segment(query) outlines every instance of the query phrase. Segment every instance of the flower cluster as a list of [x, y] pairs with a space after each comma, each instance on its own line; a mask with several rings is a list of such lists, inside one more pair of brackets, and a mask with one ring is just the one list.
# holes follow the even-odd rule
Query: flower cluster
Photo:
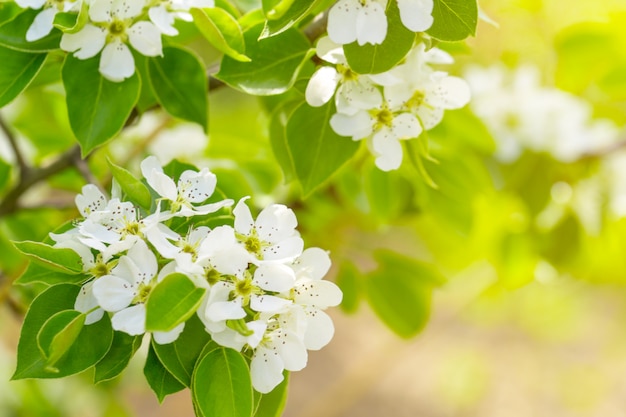
[[497, 145], [496, 156], [505, 163], [517, 159], [524, 149], [551, 154], [555, 159], [565, 162], [571, 162], [588, 153], [600, 151], [610, 145], [617, 137], [617, 129], [613, 123], [607, 120], [593, 120], [591, 106], [583, 100], [567, 92], [554, 88], [542, 86], [538, 69], [528, 66], [523, 66], [514, 71], [507, 71], [502, 66], [487, 68], [471, 67], [466, 73], [466, 77], [471, 87], [473, 98], [471, 108], [485, 123], [496, 140]]
[[[341, 303], [342, 293], [334, 283], [322, 279], [332, 264], [328, 254], [320, 248], [305, 248], [297, 229], [297, 220], [292, 210], [283, 205], [273, 204], [267, 207], [254, 219], [244, 197], [236, 204], [229, 219], [212, 228], [199, 224], [225, 217], [214, 214], [219, 210], [231, 207], [235, 202], [229, 199], [206, 203], [216, 188], [216, 177], [206, 169], [183, 171], [177, 182], [165, 174], [156, 157], [149, 157], [141, 163], [143, 177], [158, 197], [153, 204], [153, 213], [145, 213], [128, 201], [121, 201], [117, 191], [109, 201], [95, 185], [86, 185], [75, 201], [83, 218], [63, 234], [51, 234], [56, 247], [72, 249], [81, 256], [88, 279], [83, 285], [75, 303], [75, 309], [87, 314], [86, 325], [99, 321], [107, 311], [110, 315], [113, 329], [133, 335], [146, 333], [146, 306], [152, 292], [172, 273], [184, 274], [196, 287], [206, 290], [196, 313], [214, 342], [223, 346], [246, 352], [249, 356], [252, 384], [257, 391], [267, 393], [283, 380], [283, 370], [298, 371], [306, 366], [308, 350], [317, 350], [326, 345], [335, 333], [332, 321], [323, 309]], [[174, 342], [184, 328], [184, 322], [169, 331], [152, 333], [155, 342], [161, 344]]]
[[37, 15], [27, 32], [26, 38], [29, 42], [43, 38], [51, 32], [55, 16], [59, 12], [66, 12], [84, 15], [87, 19], [77, 18], [77, 26], [62, 35], [60, 48], [71, 53], [80, 60], [88, 59], [100, 54], [99, 71], [106, 78], [117, 83], [133, 75], [135, 71], [135, 62], [129, 45], [140, 54], [151, 57], [162, 55], [162, 35], [175, 36], [178, 32], [174, 25], [175, 19], [192, 20], [189, 10], [193, 7], [214, 7], [214, 0], [56, 0], [16, 0], [18, 6], [42, 10]]
[[[327, 28], [329, 37], [337, 44], [348, 44], [356, 41], [359, 45], [370, 44], [381, 44], [386, 38], [388, 26], [388, 21], [385, 11], [388, 5], [388, 0], [339, 0], [329, 11]], [[400, 16], [400, 20], [405, 27], [414, 32], [423, 32], [430, 28], [433, 23], [432, 15], [434, 4], [433, 0], [397, 0]]]
[[468, 103], [470, 96], [468, 87], [464, 80], [433, 69], [432, 64], [449, 64], [454, 61], [449, 54], [436, 48], [426, 51], [423, 42], [414, 47], [402, 63], [386, 72], [378, 74], [358, 74], [350, 69], [341, 47], [328, 38], [321, 38], [317, 45], [317, 53], [320, 58], [333, 66], [322, 66], [312, 75], [306, 90], [306, 100], [312, 106], [320, 106], [328, 102], [334, 95], [337, 111], [330, 120], [331, 127], [337, 134], [350, 137], [354, 140], [366, 139], [369, 148], [376, 158], [375, 164], [383, 171], [395, 170], [401, 165], [403, 153], [400, 141], [417, 137], [425, 130], [431, 129], [440, 122], [446, 109], [457, 109]]

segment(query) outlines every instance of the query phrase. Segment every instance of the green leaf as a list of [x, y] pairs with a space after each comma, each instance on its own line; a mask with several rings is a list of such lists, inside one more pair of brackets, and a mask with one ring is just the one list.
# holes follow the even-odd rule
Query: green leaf
[[215, 76], [229, 85], [246, 93], [256, 95], [273, 95], [280, 94], [288, 90], [294, 83], [302, 66], [310, 57], [309, 52], [310, 44], [306, 37], [300, 32], [294, 29], [289, 29], [279, 35], [258, 41], [263, 25], [257, 25], [246, 30], [244, 34], [247, 56], [251, 58], [251, 62], [239, 62], [227, 56], [223, 58], [219, 71]]
[[412, 48], [416, 37], [416, 34], [405, 27], [400, 20], [399, 11], [396, 1], [388, 1], [386, 13], [388, 21], [388, 30], [385, 39], [381, 44], [375, 45], [367, 44], [360, 46], [356, 41], [343, 46], [346, 58], [351, 69], [361, 74], [380, 73], [388, 70], [392, 68], [402, 60]]
[[85, 60], [80, 60], [68, 54], [62, 69], [62, 78], [66, 93], [67, 108], [71, 127], [81, 146], [83, 155], [87, 154], [119, 133], [124, 126], [133, 108], [138, 100], [140, 89], [140, 82], [137, 73], [122, 82], [113, 82], [106, 79], [101, 75], [98, 69], [100, 56]]
[[36, 15], [39, 14], [40, 10], [29, 9], [16, 16], [12, 19], [0, 25], [0, 45], [15, 50], [34, 53], [48, 52], [59, 48], [60, 41], [62, 34], [58, 29], [54, 28], [51, 33], [43, 38], [36, 41], [30, 42], [26, 40], [26, 33], [33, 21]]
[[288, 372], [284, 372], [285, 377], [282, 382], [269, 393], [267, 394], [261, 394], [261, 398], [253, 417], [281, 417], [287, 400], [289, 374]]
[[132, 201], [138, 204], [146, 210], [150, 209], [152, 201], [150, 192], [147, 186], [125, 169], [116, 165], [107, 159], [110, 168], [113, 176], [128, 198]]
[[375, 257], [379, 264], [378, 268], [366, 276], [365, 289], [368, 300], [374, 311], [389, 328], [401, 337], [408, 338], [415, 336], [426, 324], [429, 318], [432, 293], [432, 288], [444, 282], [444, 278], [431, 266], [408, 257], [386, 250], [380, 250], [375, 253]]
[[290, 152], [285, 131], [286, 125], [290, 115], [294, 110], [293, 106], [288, 106], [282, 105], [273, 111], [270, 120], [269, 128], [270, 142], [273, 153], [282, 170], [284, 178], [286, 183], [290, 182], [296, 179], [295, 168], [293, 164], [293, 158]]
[[175, 47], [164, 47], [163, 52], [163, 57], [148, 58], [148, 71], [151, 87], [158, 101], [168, 113], [175, 117], [197, 123], [206, 131], [208, 124], [208, 91], [206, 69], [199, 59], [191, 52]]
[[107, 353], [95, 366], [94, 383], [105, 381], [112, 379], [119, 375], [127, 366], [134, 355], [141, 345], [142, 340], [142, 336], [132, 336], [123, 332], [115, 331], [111, 347]]
[[46, 321], [37, 336], [37, 343], [41, 353], [47, 358], [46, 367], [46, 371], [57, 372], [58, 370], [55, 365], [69, 350], [78, 337], [84, 325], [86, 316], [80, 312], [75, 310], [64, 310], [55, 314]]
[[68, 248], [56, 248], [40, 242], [26, 241], [21, 242], [14, 242], [16, 248], [33, 260], [53, 270], [59, 270], [66, 273], [73, 273], [77, 274], [83, 272], [83, 265], [81, 257], [74, 251]]
[[434, 0], [434, 6], [432, 15], [434, 19], [433, 25], [425, 32], [435, 38], [444, 41], [459, 41], [464, 39], [471, 35], [475, 35], [478, 17], [478, 9], [476, 0]]
[[287, 123], [286, 130], [286, 137], [291, 158], [304, 195], [308, 195], [325, 181], [356, 153], [359, 143], [345, 137], [340, 136], [333, 131], [329, 123], [330, 118], [335, 112], [334, 103], [328, 103], [323, 106], [314, 108], [303, 102], [292, 114]]
[[185, 328], [178, 338], [174, 342], [166, 344], [158, 344], [153, 339], [152, 344], [156, 354], [161, 362], [168, 371], [182, 383], [186, 386], [190, 387], [194, 367], [201, 353], [205, 347], [211, 340], [202, 323], [195, 314], [185, 324]]
[[241, 27], [235, 18], [224, 10], [220, 8], [200, 9], [196, 8], [192, 8], [191, 13], [194, 18], [194, 22], [204, 37], [217, 49], [226, 55], [237, 61], [245, 62], [249, 62], [250, 58], [245, 55], [245, 43]]
[[263, 9], [267, 19], [263, 31], [261, 32], [260, 39], [278, 35], [298, 23], [308, 15], [315, 4], [317, 0], [281, 0], [277, 2], [272, 2], [265, 0], [263, 2]]
[[174, 273], [165, 277], [152, 291], [146, 304], [146, 331], [170, 331], [179, 324], [187, 320], [194, 314], [201, 302], [206, 290], [195, 286], [193, 282], [185, 275], [180, 273]]
[[89, 19], [88, 13], [89, 7], [87, 2], [81, 2], [81, 8], [79, 13], [71, 12], [60, 12], [55, 15], [53, 25], [65, 33], [76, 33], [82, 29], [88, 21]]
[[48, 266], [43, 266], [39, 263], [31, 262], [24, 273], [14, 282], [17, 285], [26, 285], [36, 283], [43, 284], [50, 286], [64, 283], [71, 284], [80, 284], [88, 279], [88, 276], [84, 274], [68, 273], [53, 270]]
[[160, 402], [168, 395], [175, 393], [185, 388], [172, 374], [170, 374], [160, 361], [151, 344], [150, 347], [144, 368], [144, 374], [148, 383]]
[[15, 98], [26, 88], [39, 72], [46, 58], [46, 54], [36, 54], [18, 51], [6, 48], [0, 46], [0, 62], [3, 62], [0, 66], [0, 108], [11, 102]]
[[253, 395], [249, 369], [247, 364], [241, 353], [229, 348], [220, 348], [212, 351], [200, 360], [194, 372], [192, 379], [192, 395], [195, 403], [205, 417], [217, 416], [222, 417], [251, 417], [253, 413]]
[[351, 262], [345, 261], [341, 265], [338, 273], [336, 282], [343, 294], [343, 298], [340, 306], [342, 310], [348, 313], [353, 313], [357, 311], [362, 290], [361, 287], [362, 275], [356, 267]]
[[107, 353], [111, 345], [113, 334], [109, 318], [106, 314], [100, 321], [83, 327], [75, 341], [66, 353], [56, 362], [55, 367], [59, 372], [52, 372], [48, 369], [47, 360], [38, 347], [38, 334], [47, 321], [57, 313], [66, 310], [72, 310], [80, 288], [78, 285], [60, 284], [49, 288], [34, 299], [25, 317], [18, 345], [17, 362], [17, 368], [12, 379], [35, 378], [58, 378], [84, 371], [99, 362]]

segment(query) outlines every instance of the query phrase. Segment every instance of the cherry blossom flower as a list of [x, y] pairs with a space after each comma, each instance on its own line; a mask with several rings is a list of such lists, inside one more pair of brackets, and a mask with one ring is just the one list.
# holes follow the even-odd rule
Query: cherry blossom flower
[[48, 35], [52, 30], [55, 16], [60, 12], [67, 12], [75, 9], [82, 2], [79, 0], [70, 1], [64, 0], [16, 0], [16, 2], [21, 8], [43, 9], [36, 16], [34, 20], [27, 30], [25, 38], [30, 42], [38, 40]]

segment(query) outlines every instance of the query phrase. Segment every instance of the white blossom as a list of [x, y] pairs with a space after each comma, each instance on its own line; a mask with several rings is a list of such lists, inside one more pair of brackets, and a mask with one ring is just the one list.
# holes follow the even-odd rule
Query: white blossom
[[27, 30], [25, 37], [27, 41], [32, 42], [45, 37], [52, 31], [55, 17], [59, 12], [67, 12], [75, 9], [80, 6], [81, 2], [80, 0], [69, 1], [65, 0], [16, 0], [16, 3], [23, 8], [42, 9], [36, 16], [34, 20]]

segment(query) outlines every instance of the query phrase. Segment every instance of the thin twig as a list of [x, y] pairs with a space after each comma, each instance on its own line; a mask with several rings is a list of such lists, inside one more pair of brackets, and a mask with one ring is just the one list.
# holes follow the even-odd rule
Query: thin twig
[[80, 147], [76, 145], [67, 151], [59, 156], [54, 162], [47, 166], [39, 168], [32, 168], [27, 171], [27, 175], [21, 176], [18, 183], [6, 194], [4, 199], [0, 204], [0, 217], [13, 213], [18, 209], [18, 200], [26, 191], [35, 184], [74, 165], [75, 159], [81, 157]]
[[29, 175], [30, 168], [27, 163], [17, 143], [17, 140], [15, 136], [4, 120], [0, 114], [0, 128], [4, 133], [12, 149], [16, 159], [19, 169], [20, 173], [20, 177]]

